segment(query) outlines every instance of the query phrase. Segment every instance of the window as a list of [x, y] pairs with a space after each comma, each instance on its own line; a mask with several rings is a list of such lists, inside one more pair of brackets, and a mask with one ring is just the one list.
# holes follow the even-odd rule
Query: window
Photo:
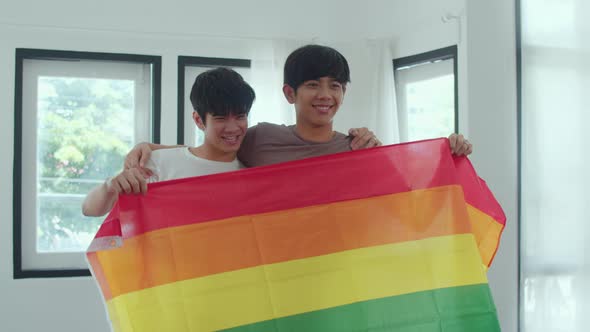
[[457, 73], [457, 47], [453, 46], [446, 48], [393, 60], [400, 129], [400, 141], [411, 141], [448, 136], [451, 132], [457, 132], [458, 126], [458, 96]]
[[587, 101], [590, 82], [590, 67], [588, 63], [588, 41], [590, 2], [583, 0], [537, 2], [529, 0], [517, 1], [518, 57], [519, 109], [520, 224], [519, 234], [520, 292], [520, 331], [527, 332], [586, 331], [590, 318], [590, 283], [590, 260], [588, 255], [590, 228], [587, 207], [590, 202], [588, 195], [590, 157], [586, 145], [590, 137], [588, 126], [590, 118]]
[[138, 141], [159, 140], [159, 114], [160, 58], [149, 56], [24, 49], [16, 49], [15, 118], [14, 203], [14, 278], [89, 275], [83, 253], [87, 248], [103, 218], [88, 218], [81, 215], [81, 203], [90, 189], [121, 170], [125, 154]]
[[246, 82], [250, 81], [250, 73], [251, 61], [244, 59], [235, 59], [215, 58], [178, 56], [178, 133], [177, 140], [178, 144], [187, 144], [193, 146], [197, 146], [203, 144], [204, 136], [202, 131], [198, 129], [193, 121], [191, 116], [193, 109], [190, 99], [190, 91], [195, 80], [198, 75], [210, 69], [218, 67], [228, 67], [236, 71], [243, 77]]

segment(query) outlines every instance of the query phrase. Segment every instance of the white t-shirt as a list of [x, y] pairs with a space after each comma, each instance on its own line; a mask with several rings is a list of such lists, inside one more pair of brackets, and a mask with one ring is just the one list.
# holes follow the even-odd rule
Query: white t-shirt
[[192, 177], [217, 173], [237, 170], [242, 167], [237, 158], [230, 162], [222, 162], [205, 159], [198, 157], [191, 153], [188, 147], [179, 147], [177, 148], [163, 149], [157, 150], [152, 152], [150, 159], [145, 166], [153, 172], [153, 176], [148, 179], [148, 183], [170, 180], [174, 179]]

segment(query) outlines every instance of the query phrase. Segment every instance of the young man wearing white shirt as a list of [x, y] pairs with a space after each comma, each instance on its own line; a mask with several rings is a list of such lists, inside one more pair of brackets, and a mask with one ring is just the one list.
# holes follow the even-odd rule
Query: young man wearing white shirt
[[192, 116], [197, 127], [203, 131], [205, 135], [204, 143], [196, 147], [180, 147], [159, 150], [152, 153], [146, 165], [149, 173], [137, 168], [126, 169], [93, 189], [86, 197], [82, 206], [82, 213], [87, 216], [102, 216], [111, 210], [118, 198], [119, 193], [145, 193], [147, 189], [147, 183], [230, 171], [239, 169], [241, 165], [236, 157], [248, 127], [247, 117], [255, 98], [254, 90], [243, 79], [237, 72], [226, 68], [216, 68], [200, 74], [196, 79], [191, 91], [190, 99], [194, 109]]

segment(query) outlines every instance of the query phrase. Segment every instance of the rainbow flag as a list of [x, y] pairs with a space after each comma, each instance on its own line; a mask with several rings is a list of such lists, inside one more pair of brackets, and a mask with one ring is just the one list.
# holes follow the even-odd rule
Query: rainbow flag
[[105, 299], [106, 306], [115, 331], [306, 331], [500, 331], [485, 272], [496, 251], [505, 220], [502, 210], [482, 180], [478, 178], [468, 160], [452, 156], [446, 138], [337, 154], [233, 172], [151, 184], [146, 196], [121, 195], [118, 208], [113, 210], [97, 234], [86, 256]]

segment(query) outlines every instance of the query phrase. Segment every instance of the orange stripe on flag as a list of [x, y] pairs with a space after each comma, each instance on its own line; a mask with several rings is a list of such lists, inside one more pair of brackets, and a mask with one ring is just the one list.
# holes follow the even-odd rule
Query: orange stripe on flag
[[490, 266], [499, 246], [499, 242], [505, 225], [499, 223], [489, 215], [472, 206], [467, 203], [467, 209], [471, 226], [471, 231], [475, 237], [482, 261], [486, 266]]

